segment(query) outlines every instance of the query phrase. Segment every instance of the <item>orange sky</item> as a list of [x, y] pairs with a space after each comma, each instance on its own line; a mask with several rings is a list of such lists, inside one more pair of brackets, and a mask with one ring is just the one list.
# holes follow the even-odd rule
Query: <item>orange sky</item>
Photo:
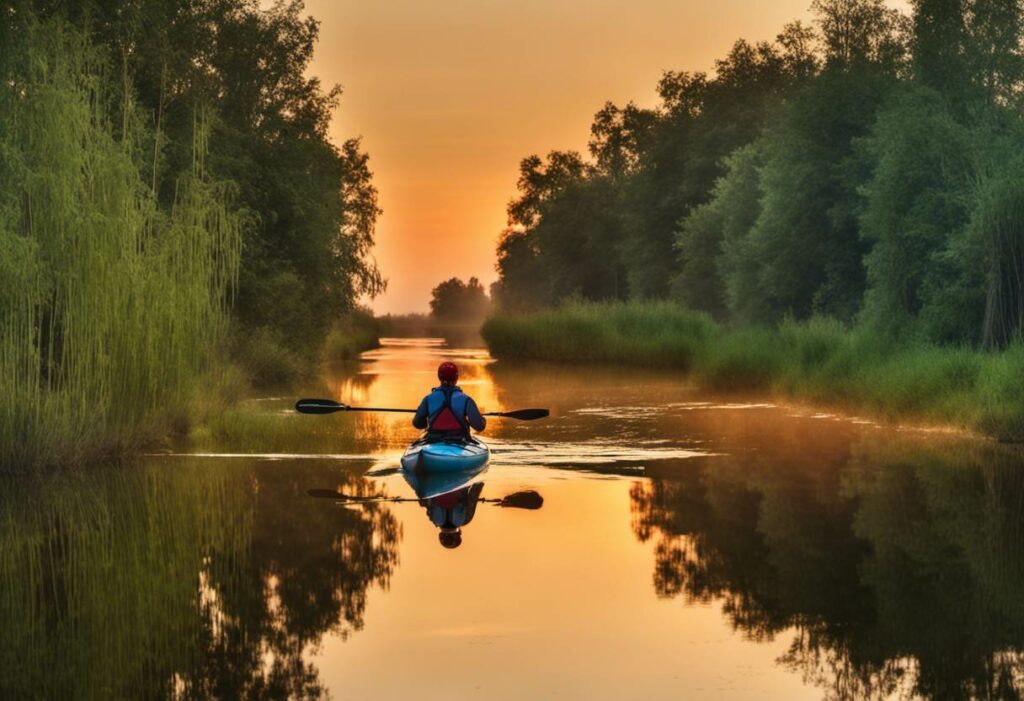
[[788, 20], [807, 17], [810, 0], [453, 0], [442, 3], [419, 0], [306, 0], [307, 11], [321, 21], [321, 39], [311, 70], [327, 85], [341, 83], [345, 92], [331, 130], [336, 142], [360, 134], [369, 154], [384, 213], [378, 224], [376, 258], [388, 282], [388, 291], [371, 305], [379, 313], [427, 312], [431, 288], [444, 278], [478, 276], [486, 285], [494, 280], [495, 242], [505, 223], [505, 205], [514, 194], [519, 160], [528, 155], [558, 149], [585, 149], [592, 115], [608, 100], [653, 105], [654, 88], [663, 70], [708, 70], [739, 36], [752, 40], [772, 39]]

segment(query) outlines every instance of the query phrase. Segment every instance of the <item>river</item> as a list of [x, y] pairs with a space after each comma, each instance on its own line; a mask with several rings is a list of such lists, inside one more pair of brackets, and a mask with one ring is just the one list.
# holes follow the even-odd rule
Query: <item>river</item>
[[[706, 395], [675, 373], [608, 368], [494, 363], [483, 349], [447, 347], [434, 339], [391, 339], [349, 370], [284, 396], [258, 398], [191, 438], [122, 465], [0, 483], [0, 698], [98, 698], [573, 699], [799, 699], [1018, 698], [1024, 690], [1024, 459], [1019, 449], [937, 431], [904, 429], [753, 399]], [[547, 406], [552, 417], [535, 423], [493, 419], [483, 435], [494, 451], [489, 469], [458, 487], [480, 498], [456, 548], [444, 547], [426, 506], [395, 467], [404, 446], [416, 435], [406, 414], [297, 415], [289, 409], [299, 394], [325, 394], [354, 405], [413, 407], [434, 382], [434, 369], [444, 357], [460, 363], [463, 387], [488, 411]], [[308, 489], [337, 489], [349, 495], [409, 499], [347, 503], [307, 496]], [[525, 491], [542, 496], [524, 508], [498, 500]]]

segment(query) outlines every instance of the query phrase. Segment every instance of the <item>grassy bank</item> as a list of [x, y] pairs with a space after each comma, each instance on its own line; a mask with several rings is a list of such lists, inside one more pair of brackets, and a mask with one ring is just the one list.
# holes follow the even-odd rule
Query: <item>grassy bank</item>
[[483, 325], [482, 334], [495, 358], [611, 363], [673, 368], [689, 372], [699, 382], [715, 390], [753, 390], [866, 412], [885, 418], [919, 420], [966, 427], [1003, 440], [1024, 440], [1024, 345], [1018, 343], [997, 354], [963, 348], [892, 342], [861, 330], [849, 330], [837, 322], [821, 319], [801, 323], [786, 322], [775, 328], [733, 328], [717, 324], [705, 315], [689, 312], [669, 303], [592, 304], [573, 303], [549, 311], [492, 317]]
[[295, 350], [295, 346], [270, 327], [238, 328], [233, 331], [230, 346], [230, 357], [243, 371], [253, 386], [259, 388], [282, 387], [314, 375], [323, 366], [330, 368], [356, 359], [362, 352], [379, 347], [380, 328], [377, 320], [367, 311], [357, 310], [333, 323], [327, 336], [321, 345], [314, 344], [302, 351]]

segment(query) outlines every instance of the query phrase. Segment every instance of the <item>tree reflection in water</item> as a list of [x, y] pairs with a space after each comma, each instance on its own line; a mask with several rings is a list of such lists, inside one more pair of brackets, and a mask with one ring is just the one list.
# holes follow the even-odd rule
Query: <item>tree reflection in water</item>
[[946, 439], [909, 440], [906, 436], [867, 436], [838, 448], [807, 444], [799, 457], [719, 457], [687, 461], [649, 471], [653, 479], [632, 486], [633, 531], [641, 541], [654, 540], [656, 561], [653, 586], [661, 597], [681, 597], [688, 602], [718, 602], [735, 628], [756, 641], [796, 632], [781, 662], [836, 699], [907, 698], [1021, 698], [1024, 688], [1024, 461], [1017, 449]]
[[154, 464], [91, 474], [49, 479], [27, 488], [23, 481], [0, 492], [0, 522], [9, 526], [0, 537], [0, 619], [7, 643], [0, 657], [0, 697], [97, 698], [316, 698], [326, 695], [309, 657], [327, 631], [344, 636], [362, 627], [368, 587], [386, 587], [398, 560], [400, 525], [384, 503], [353, 509], [309, 509], [304, 487], [331, 478], [348, 492], [375, 495], [373, 484], [351, 472], [318, 461], [260, 462], [228, 466], [216, 460]]

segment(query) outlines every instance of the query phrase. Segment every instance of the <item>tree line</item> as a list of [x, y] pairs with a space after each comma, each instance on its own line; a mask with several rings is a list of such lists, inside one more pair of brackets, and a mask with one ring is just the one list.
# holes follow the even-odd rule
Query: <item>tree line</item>
[[167, 415], [184, 412], [199, 373], [210, 367], [214, 350], [233, 337], [236, 357], [310, 364], [336, 321], [354, 310], [360, 296], [380, 293], [385, 284], [370, 255], [379, 207], [367, 156], [356, 138], [335, 146], [328, 137], [328, 125], [341, 93], [306, 75], [319, 31], [298, 0], [280, 2], [265, 10], [259, 0], [10, 0], [0, 10], [0, 420], [0, 465], [63, 460], [135, 440], [142, 426], [167, 428]]
[[1024, 124], [1021, 113], [1024, 78], [1024, 14], [1019, 0], [914, 0], [910, 16], [886, 6], [883, 0], [814, 0], [814, 24], [791, 23], [771, 42], [738, 41], [710, 72], [665, 72], [658, 85], [659, 104], [652, 108], [607, 103], [592, 120], [588, 158], [574, 151], [556, 151], [521, 161], [517, 195], [508, 206], [508, 224], [497, 245], [499, 279], [491, 293], [497, 305], [509, 311], [543, 308], [573, 297], [586, 300], [671, 299], [723, 321], [745, 324], [773, 324], [787, 318], [833, 317], [891, 337], [1001, 347], [1020, 335], [1024, 312]]

